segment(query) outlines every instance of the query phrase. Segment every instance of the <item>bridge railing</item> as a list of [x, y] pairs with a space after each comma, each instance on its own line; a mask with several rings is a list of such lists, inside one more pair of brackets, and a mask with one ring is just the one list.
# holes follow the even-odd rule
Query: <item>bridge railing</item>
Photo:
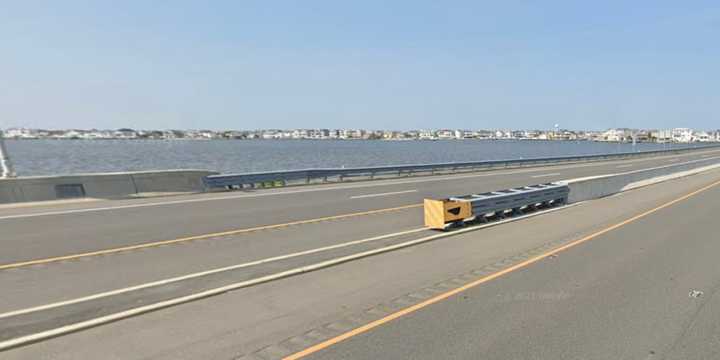
[[212, 175], [205, 178], [205, 184], [208, 189], [236, 189], [262, 187], [274, 187], [315, 183], [342, 182], [359, 178], [370, 179], [465, 172], [493, 169], [559, 164], [571, 162], [583, 162], [642, 157], [686, 152], [696, 150], [715, 147], [720, 147], [718, 144], [693, 147], [634, 152], [598, 154], [552, 157], [526, 158], [514, 159], [442, 163], [365, 167], [343, 168], [311, 169]]

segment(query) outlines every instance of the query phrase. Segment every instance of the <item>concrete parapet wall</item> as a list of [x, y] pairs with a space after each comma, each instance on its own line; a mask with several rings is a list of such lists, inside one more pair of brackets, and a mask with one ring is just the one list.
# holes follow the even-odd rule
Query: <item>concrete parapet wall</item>
[[43, 176], [0, 179], [0, 203], [5, 203], [54, 200], [59, 199], [57, 185], [81, 185], [85, 197], [94, 198], [120, 198], [141, 193], [186, 192], [201, 192], [205, 190], [203, 177], [217, 173], [215, 172], [200, 170], [171, 170], [167, 171], [154, 171], [73, 175], [61, 176]]
[[198, 192], [206, 190], [203, 180], [205, 176], [217, 174], [217, 172], [204, 171], [200, 170], [172, 170], [174, 171], [154, 172], [139, 172], [131, 174], [138, 193], [161, 192]]
[[590, 177], [567, 180], [562, 182], [569, 186], [570, 190], [568, 202], [571, 203], [604, 197], [635, 188], [686, 176], [720, 167], [720, 157], [714, 157], [684, 163], [622, 173]]

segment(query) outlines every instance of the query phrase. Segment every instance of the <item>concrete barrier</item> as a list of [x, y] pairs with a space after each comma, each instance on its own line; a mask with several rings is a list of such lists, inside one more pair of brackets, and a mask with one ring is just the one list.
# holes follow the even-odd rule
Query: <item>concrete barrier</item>
[[720, 157], [713, 157], [688, 162], [647, 169], [607, 175], [573, 179], [560, 182], [568, 185], [570, 191], [568, 202], [571, 203], [604, 197], [635, 188], [690, 175], [717, 168], [720, 168]]
[[167, 171], [153, 171], [72, 175], [60, 176], [41, 176], [0, 179], [0, 203], [6, 203], [40, 201], [85, 197], [92, 198], [121, 198], [144, 193], [201, 192], [205, 190], [203, 178], [216, 172], [200, 170], [171, 170]]
[[166, 192], [199, 192], [205, 190], [204, 177], [210, 175], [219, 174], [216, 172], [198, 170], [171, 170], [160, 172], [140, 172], [132, 173], [131, 176], [136, 187], [137, 193]]

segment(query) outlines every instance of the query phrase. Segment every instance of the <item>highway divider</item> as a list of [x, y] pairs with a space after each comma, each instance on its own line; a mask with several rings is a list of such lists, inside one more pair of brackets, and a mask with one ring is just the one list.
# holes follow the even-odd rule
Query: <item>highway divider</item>
[[682, 163], [628, 172], [574, 179], [553, 183], [534, 185], [524, 187], [439, 199], [424, 199], [424, 223], [427, 228], [441, 230], [471, 222], [485, 222], [490, 218], [503, 218], [508, 215], [516, 215], [542, 208], [578, 202], [600, 198], [628, 190], [715, 169], [720, 167], [720, 157], [712, 157]]
[[570, 191], [569, 194], [568, 203], [572, 203], [600, 198], [636, 188], [686, 176], [714, 169], [720, 167], [720, 157], [713, 157], [704, 159], [695, 160], [682, 163], [647, 169], [614, 174], [572, 179], [560, 182], [562, 184], [567, 185]]
[[201, 192], [205, 190], [203, 178], [218, 173], [204, 170], [169, 170], [167, 171], [151, 171], [51, 176], [40, 176], [0, 179], [0, 203], [9, 203], [80, 198], [121, 198], [140, 194]]

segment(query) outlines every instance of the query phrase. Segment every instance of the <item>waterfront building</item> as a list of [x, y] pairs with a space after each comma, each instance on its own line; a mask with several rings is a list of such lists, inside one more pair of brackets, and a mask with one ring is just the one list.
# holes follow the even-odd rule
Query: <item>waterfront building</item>
[[616, 129], [610, 129], [604, 132], [602, 136], [604, 141], [617, 142], [621, 142], [632, 141], [632, 133], [629, 129], [621, 128]]
[[711, 138], [710, 134], [704, 131], [694, 131], [692, 137], [692, 141], [697, 142], [708, 142], [712, 141]]
[[693, 138], [693, 130], [689, 128], [676, 128], [672, 130], [672, 138], [673, 142], [682, 143], [687, 143], [692, 142]]

